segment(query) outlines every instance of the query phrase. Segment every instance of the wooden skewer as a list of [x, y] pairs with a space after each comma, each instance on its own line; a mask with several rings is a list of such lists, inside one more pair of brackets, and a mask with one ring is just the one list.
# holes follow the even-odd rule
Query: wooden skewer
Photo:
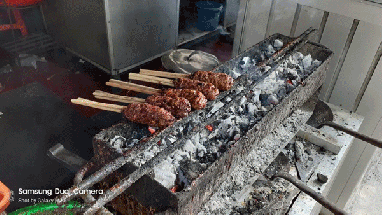
[[152, 95], [159, 95], [161, 92], [161, 90], [150, 87], [144, 86], [141, 85], [128, 82], [125, 82], [117, 80], [111, 79], [110, 82], [106, 82], [106, 85], [119, 88], [121, 89], [132, 90], [134, 91]]
[[173, 80], [168, 79], [164, 78], [154, 77], [156, 76], [145, 75], [134, 73], [130, 73], [129, 75], [129, 79], [132, 80], [136, 80], [148, 82], [153, 83], [155, 83], [172, 87], [175, 87]]
[[90, 107], [97, 108], [103, 110], [116, 112], [121, 113], [125, 107], [126, 106], [122, 106], [113, 104], [101, 103], [85, 99], [79, 97], [78, 99], [71, 99], [71, 101], [72, 103], [81, 105]]
[[123, 96], [121, 96], [109, 93], [98, 90], [96, 90], [93, 94], [96, 98], [101, 99], [112, 101], [115, 101], [125, 103], [144, 103], [145, 101], [145, 99], [133, 97]]
[[188, 74], [173, 73], [169, 72], [157, 71], [145, 69], [140, 69], [140, 73], [139, 74], [151, 76], [163, 77], [170, 78], [188, 78], [191, 76]]

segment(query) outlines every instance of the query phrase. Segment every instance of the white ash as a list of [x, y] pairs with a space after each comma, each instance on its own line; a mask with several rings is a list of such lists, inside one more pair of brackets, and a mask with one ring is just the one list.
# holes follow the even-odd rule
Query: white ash
[[272, 55], [276, 52], [273, 46], [272, 45], [268, 45], [267, 50], [266, 48], [266, 53], [268, 56]]
[[274, 47], [277, 49], [281, 49], [283, 46], [283, 42], [281, 40], [277, 39], [274, 41]]
[[159, 164], [154, 167], [154, 175], [155, 173], [154, 179], [165, 187], [169, 189], [171, 189], [175, 183], [176, 177], [176, 170], [172, 164], [170, 159], [166, 159]]
[[285, 123], [281, 125], [273, 132], [263, 139], [257, 148], [251, 151], [246, 159], [241, 162], [232, 172], [228, 178], [220, 187], [217, 192], [215, 192], [199, 214], [201, 215], [212, 214], [230, 214], [233, 212], [233, 208], [242, 204], [242, 202], [237, 202], [248, 197], [242, 196], [245, 191], [257, 178], [260, 172], [264, 171], [267, 167], [277, 155], [294, 136], [298, 129], [305, 124], [311, 113], [300, 110], [296, 110], [290, 117], [286, 119]]
[[304, 57], [302, 61], [303, 67], [305, 69], [306, 69], [310, 68], [312, 64], [312, 58], [310, 54], [309, 54], [305, 56]]

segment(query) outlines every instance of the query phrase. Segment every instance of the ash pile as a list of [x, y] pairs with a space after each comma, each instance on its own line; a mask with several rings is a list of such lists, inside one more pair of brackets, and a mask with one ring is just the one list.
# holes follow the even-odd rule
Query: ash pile
[[[131, 169], [144, 168], [146, 164], [153, 160], [158, 160], [150, 175], [143, 177], [137, 181], [121, 195], [117, 197], [121, 199], [125, 196], [132, 196], [144, 206], [156, 212], [169, 212], [183, 214], [198, 213], [204, 204], [242, 159], [248, 156], [249, 151], [257, 148], [261, 140], [283, 122], [289, 115], [306, 101], [322, 85], [331, 54], [330, 50], [320, 45], [308, 42], [294, 50], [279, 61], [270, 63], [265, 66], [258, 66], [260, 62], [270, 57], [284, 45], [290, 42], [291, 38], [279, 34], [275, 34], [222, 65], [216, 68], [213, 72], [223, 72], [235, 78], [235, 83], [231, 90], [221, 93], [216, 100], [210, 101], [205, 109], [194, 111], [187, 117], [176, 122], [171, 126], [153, 135], [143, 126], [128, 122], [116, 125], [99, 133], [94, 139], [93, 146], [98, 159], [105, 163], [120, 156], [124, 155], [132, 167]], [[119, 171], [128, 176], [131, 171]], [[115, 208], [121, 208], [116, 204]], [[166, 201], [162, 198], [171, 199]]]

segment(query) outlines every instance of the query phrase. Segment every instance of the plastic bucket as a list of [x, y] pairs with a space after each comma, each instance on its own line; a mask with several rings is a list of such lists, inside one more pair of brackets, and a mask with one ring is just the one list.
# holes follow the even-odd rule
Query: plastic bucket
[[220, 15], [223, 8], [223, 4], [211, 1], [201, 1], [196, 3], [198, 20], [196, 25], [199, 30], [206, 31], [211, 31], [215, 30], [218, 26], [220, 18]]

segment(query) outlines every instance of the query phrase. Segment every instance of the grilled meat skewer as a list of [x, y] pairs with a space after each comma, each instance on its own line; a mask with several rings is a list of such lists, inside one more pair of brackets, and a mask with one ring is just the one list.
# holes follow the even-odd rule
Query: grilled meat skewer
[[171, 115], [171, 113], [160, 107], [145, 103], [133, 103], [126, 106], [122, 106], [118, 105], [102, 103], [92, 101], [85, 99], [80, 98], [76, 99], [72, 99], [71, 102], [75, 104], [79, 104], [85, 106], [121, 113], [129, 120], [133, 122], [148, 125], [154, 127], [164, 128], [171, 125], [176, 121], [175, 117]]
[[146, 103], [157, 106], [163, 108], [168, 111], [174, 116], [178, 118], [182, 118], [187, 116], [191, 111], [191, 105], [189, 101], [183, 97], [173, 96], [172, 97], [155, 95], [150, 96], [145, 99], [138, 98], [125, 96], [121, 96], [97, 90], [93, 94], [96, 98], [101, 99], [126, 103]]
[[163, 78], [157, 78], [159, 77], [145, 75], [134, 73], [130, 73], [129, 75], [129, 79], [132, 80], [137, 80], [165, 85], [179, 89], [191, 89], [199, 91], [203, 93], [208, 100], [212, 100], [216, 99], [216, 96], [219, 95], [219, 91], [213, 84], [191, 79], [185, 78], [181, 78], [174, 80], [167, 79]]
[[191, 75], [185, 74], [166, 72], [149, 70], [145, 69], [140, 69], [140, 74], [145, 75], [161, 77], [174, 78], [187, 78], [213, 84], [215, 87], [221, 91], [225, 91], [231, 89], [232, 86], [234, 81], [232, 77], [224, 73], [216, 73], [209, 71], [198, 71]]
[[196, 110], [202, 109], [206, 106], [207, 102], [207, 100], [205, 96], [200, 92], [196, 90], [186, 89], [168, 89], [162, 90], [137, 84], [111, 79], [110, 82], [107, 82], [106, 85], [114, 87], [117, 87], [121, 89], [132, 90], [134, 91], [152, 95], [163, 95], [173, 97], [174, 95], [187, 99], [190, 103], [192, 108]]

